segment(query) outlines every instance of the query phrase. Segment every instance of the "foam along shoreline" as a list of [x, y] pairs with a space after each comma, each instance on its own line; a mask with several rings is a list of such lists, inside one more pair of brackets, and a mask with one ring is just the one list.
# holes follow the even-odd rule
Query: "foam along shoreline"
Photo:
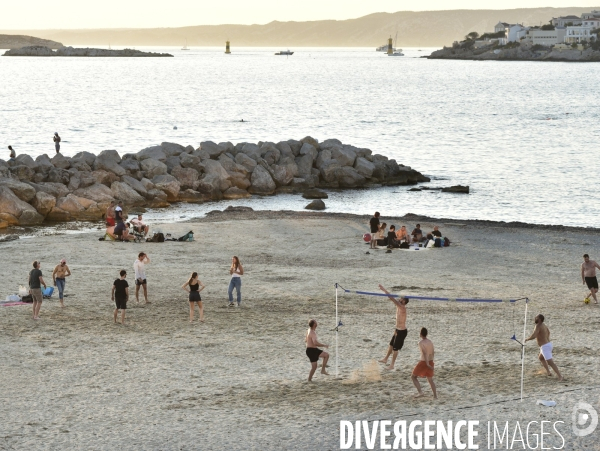
[[211, 141], [202, 142], [197, 149], [167, 142], [144, 149], [137, 153], [120, 156], [116, 150], [104, 150], [97, 156], [88, 152], [81, 152], [70, 158], [58, 153], [51, 159], [46, 153], [33, 160], [28, 154], [23, 154], [8, 162], [0, 159], [0, 228], [15, 225], [38, 225], [44, 222], [64, 222], [76, 220], [99, 221], [112, 200], [122, 200], [126, 207], [168, 208], [173, 202], [190, 202], [195, 203], [246, 198], [252, 195], [272, 195], [280, 193], [301, 193], [314, 188], [335, 188], [346, 189], [387, 185], [405, 185], [431, 181], [428, 177], [411, 168], [370, 150], [343, 144], [338, 139], [330, 139], [320, 143], [312, 137], [306, 137], [301, 140], [234, 144], [227, 142], [217, 144]]
[[74, 48], [70, 46], [62, 47], [55, 51], [48, 47], [40, 45], [28, 46], [18, 48], [14, 48], [5, 52], [2, 56], [32, 56], [55, 57], [173, 57], [173, 55], [166, 53], [145, 52], [137, 50], [131, 49], [116, 50], [110, 49], [84, 48]]

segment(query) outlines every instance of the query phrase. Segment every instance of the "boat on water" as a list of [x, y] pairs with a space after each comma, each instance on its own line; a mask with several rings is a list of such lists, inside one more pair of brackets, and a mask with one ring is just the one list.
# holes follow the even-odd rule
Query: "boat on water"
[[187, 39], [186, 37], [186, 41], [182, 49], [180, 50], [190, 50], [187, 45]]
[[[388, 50], [388, 44], [386, 44], [376, 48], [376, 51], [379, 52], [387, 52]], [[394, 48], [391, 50], [396, 51], [396, 49]]]
[[[400, 49], [396, 48], [397, 39], [398, 33], [396, 33], [394, 40], [393, 46], [392, 46], [388, 44], [388, 49], [387, 56], [404, 56], [402, 49]], [[391, 40], [391, 35], [390, 37], [390, 42]]]
[[288, 56], [293, 55], [294, 52], [289, 50], [286, 50], [275, 53], [275, 55], [284, 55]]

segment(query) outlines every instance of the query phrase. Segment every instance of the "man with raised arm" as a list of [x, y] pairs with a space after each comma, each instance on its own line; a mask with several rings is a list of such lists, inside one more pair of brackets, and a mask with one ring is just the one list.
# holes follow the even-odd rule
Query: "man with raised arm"
[[318, 365], [318, 359], [323, 358], [321, 374], [328, 375], [326, 371], [326, 365], [329, 357], [328, 353], [319, 349], [319, 347], [328, 348], [328, 345], [319, 343], [316, 335], [317, 321], [312, 318], [309, 322], [309, 328], [305, 337], [306, 345], [306, 354], [311, 363], [311, 369], [308, 377], [308, 381], [311, 382]]
[[389, 299], [396, 305], [396, 326], [394, 334], [390, 342], [386, 356], [381, 360], [378, 361], [387, 365], [388, 358], [392, 355], [392, 360], [390, 365], [385, 369], [389, 370], [393, 370], [399, 349], [402, 349], [404, 342], [407, 336], [406, 321], [407, 316], [406, 305], [409, 301], [407, 298], [403, 297], [398, 300], [393, 296], [381, 285], [378, 286], [383, 292], [387, 294]]
[[420, 352], [420, 360], [413, 370], [411, 377], [413, 383], [417, 389], [418, 393], [414, 398], [420, 398], [424, 396], [418, 378], [423, 377], [427, 378], [435, 399], [437, 399], [436, 387], [433, 380], [434, 372], [434, 347], [432, 341], [427, 338], [428, 331], [424, 326], [420, 333], [420, 341], [418, 345]]
[[536, 325], [531, 336], [526, 339], [525, 342], [535, 339], [540, 348], [539, 360], [547, 372], [547, 376], [551, 376], [549, 365], [557, 375], [560, 382], [564, 379], [553, 361], [552, 351], [553, 349], [553, 345], [550, 341], [550, 332], [548, 327], [544, 323], [544, 315], [538, 314], [535, 318], [535, 323]]
[[598, 304], [596, 293], [598, 292], [598, 283], [596, 275], [596, 268], [600, 269], [600, 267], [597, 262], [590, 259], [588, 254], [583, 254], [584, 261], [581, 266], [581, 275], [583, 283], [590, 289], [590, 293], [587, 297], [590, 295], [594, 298], [595, 303]]

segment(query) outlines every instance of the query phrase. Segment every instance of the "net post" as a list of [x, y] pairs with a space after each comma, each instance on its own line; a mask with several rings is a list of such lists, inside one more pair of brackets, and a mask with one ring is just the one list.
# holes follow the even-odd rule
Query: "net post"
[[526, 308], [525, 306], [524, 328], [523, 332], [522, 351], [522, 355], [521, 382], [521, 402], [523, 401], [524, 381], [524, 364], [525, 350], [526, 328], [528, 308], [528, 304], [529, 300], [527, 297], [525, 300]]
[[336, 326], [335, 330], [336, 332], [335, 341], [336, 359], [335, 364], [335, 368], [336, 378], [340, 377], [339, 376], [338, 371], [338, 362], [339, 358], [338, 347], [338, 330], [339, 326], [338, 311], [338, 283], [336, 283], [335, 286], [335, 322]]

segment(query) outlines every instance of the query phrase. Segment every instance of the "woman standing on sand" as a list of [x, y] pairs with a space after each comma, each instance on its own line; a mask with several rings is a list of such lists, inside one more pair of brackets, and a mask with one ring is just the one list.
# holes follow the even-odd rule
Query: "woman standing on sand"
[[229, 303], [229, 307], [234, 307], [233, 296], [233, 292], [234, 288], [236, 289], [237, 301], [237, 307], [240, 307], [241, 303], [241, 288], [242, 282], [241, 277], [244, 273], [244, 270], [237, 256], [233, 256], [230, 271], [231, 278], [228, 290]]
[[189, 293], [190, 316], [189, 322], [192, 323], [194, 318], [194, 303], [198, 305], [199, 311], [199, 321], [204, 323], [204, 317], [202, 300], [200, 294], [200, 293], [205, 287], [202, 282], [198, 280], [198, 272], [193, 272], [187, 282], [182, 285], [182, 287], [185, 291]]

